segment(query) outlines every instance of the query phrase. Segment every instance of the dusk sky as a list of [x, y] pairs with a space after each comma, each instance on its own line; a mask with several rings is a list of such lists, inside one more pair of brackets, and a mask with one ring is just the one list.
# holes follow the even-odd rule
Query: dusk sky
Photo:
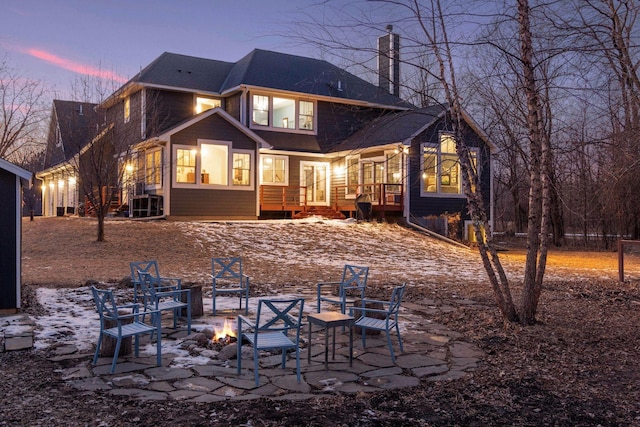
[[[238, 60], [255, 48], [271, 50], [315, 57], [313, 47], [298, 46], [279, 36], [304, 8], [318, 0], [190, 0], [180, 1], [158, 0], [3, 0], [0, 9], [0, 57], [27, 78], [39, 80], [55, 90], [58, 98], [67, 99], [72, 81], [79, 75], [112, 72], [114, 78], [123, 83], [165, 51], [233, 62]], [[338, 11], [343, 0], [332, 0], [328, 3]]]

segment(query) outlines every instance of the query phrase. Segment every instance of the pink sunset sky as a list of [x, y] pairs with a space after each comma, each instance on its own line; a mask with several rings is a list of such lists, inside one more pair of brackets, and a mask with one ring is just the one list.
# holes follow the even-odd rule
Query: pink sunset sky
[[[296, 15], [319, 0], [191, 0], [180, 1], [156, 0], [4, 0], [0, 6], [0, 58], [26, 78], [38, 80], [55, 91], [55, 97], [66, 99], [74, 80], [83, 75], [105, 77], [123, 83], [165, 51], [227, 61], [237, 61], [256, 47], [265, 49], [314, 57], [319, 56], [313, 47], [297, 45], [281, 36], [287, 26], [294, 24]], [[343, 0], [335, 0], [328, 3], [338, 11]]]

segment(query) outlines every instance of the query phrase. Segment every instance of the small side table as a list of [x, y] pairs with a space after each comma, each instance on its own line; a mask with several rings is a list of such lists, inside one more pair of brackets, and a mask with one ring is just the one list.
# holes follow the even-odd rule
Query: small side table
[[349, 363], [352, 367], [353, 351], [353, 332], [352, 328], [355, 322], [355, 318], [351, 316], [343, 314], [339, 312], [321, 312], [319, 313], [312, 313], [308, 314], [307, 319], [309, 323], [308, 338], [309, 345], [308, 352], [308, 363], [311, 363], [311, 345], [312, 325], [317, 325], [326, 330], [325, 335], [325, 370], [328, 370], [328, 341], [329, 329], [333, 329], [333, 344], [332, 359], [335, 359], [335, 338], [336, 334], [335, 329], [338, 327], [348, 327], [349, 331]]

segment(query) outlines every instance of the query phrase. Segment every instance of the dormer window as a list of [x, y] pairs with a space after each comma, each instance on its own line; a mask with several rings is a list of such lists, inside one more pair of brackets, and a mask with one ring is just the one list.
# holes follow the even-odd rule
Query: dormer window
[[221, 100], [217, 99], [202, 97], [196, 97], [195, 113], [198, 114], [211, 109], [221, 107]]
[[271, 128], [274, 130], [280, 130], [285, 129], [293, 131], [313, 131], [315, 128], [315, 103], [311, 101], [305, 101], [287, 97], [260, 95], [257, 94], [252, 96], [252, 118], [251, 127], [256, 128], [260, 127]]

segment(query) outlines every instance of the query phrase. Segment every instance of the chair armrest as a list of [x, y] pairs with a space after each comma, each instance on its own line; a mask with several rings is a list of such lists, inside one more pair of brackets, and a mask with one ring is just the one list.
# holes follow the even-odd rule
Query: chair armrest
[[338, 282], [318, 282], [317, 285], [318, 294], [320, 294], [322, 287], [331, 285], [336, 286], [334, 285], [338, 285], [342, 282], [336, 281]]
[[375, 313], [388, 314], [388, 310], [371, 308], [355, 307], [349, 307], [349, 311], [351, 316], [353, 316], [354, 311], [359, 311], [363, 313], [363, 314], [370, 313]]
[[375, 303], [385, 305], [389, 305], [390, 303], [390, 301], [386, 301], [369, 299], [365, 299], [361, 302], [364, 304], [371, 303]]
[[185, 293], [190, 294], [191, 290], [192, 289], [181, 289], [179, 290], [175, 290], [167, 291], [157, 292], [154, 294], [158, 297], [162, 297], [179, 295], [183, 293]]
[[[158, 310], [148, 310], [150, 311], [142, 312], [143, 313], [138, 312], [130, 314], [124, 315], [120, 315], [119, 314], [118, 319], [123, 319], [134, 318], [142, 316], [145, 316], [149, 314], [160, 314], [162, 313]], [[110, 318], [114, 321], [116, 319]]]
[[253, 328], [255, 327], [255, 323], [253, 321], [242, 315], [238, 315], [239, 325], [245, 323], [251, 327]]
[[[169, 277], [161, 277], [157, 278], [158, 286], [177, 286], [178, 289], [181, 289], [181, 283], [182, 279], [181, 278]], [[171, 282], [175, 281], [177, 285], [161, 285], [162, 281], [167, 282]]]

